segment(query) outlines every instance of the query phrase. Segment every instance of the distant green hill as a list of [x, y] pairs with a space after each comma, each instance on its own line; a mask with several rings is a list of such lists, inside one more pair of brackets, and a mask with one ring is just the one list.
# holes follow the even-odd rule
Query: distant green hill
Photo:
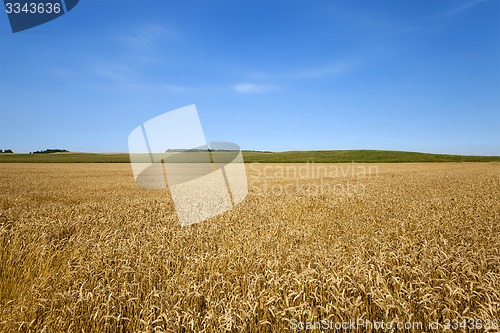
[[[329, 150], [327, 151], [298, 151], [276, 152], [243, 151], [244, 161], [247, 163], [257, 162], [264, 163], [299, 163], [303, 162], [326, 163], [348, 163], [352, 162], [375, 163], [421, 162], [500, 162], [500, 156], [470, 156], [422, 153], [397, 151], [373, 150]], [[70, 153], [24, 154], [0, 154], [0, 163], [129, 163], [130, 159], [128, 153], [112, 153], [108, 154], [94, 153]]]
[[375, 163], [418, 162], [483, 162], [500, 161], [500, 156], [472, 156], [452, 155], [397, 151], [377, 150], [329, 150], [327, 151], [294, 151], [270, 153], [262, 152], [252, 152], [250, 153], [244, 152], [244, 158], [245, 162], [286, 162], [290, 163], [293, 162], [338, 163], [354, 162]]

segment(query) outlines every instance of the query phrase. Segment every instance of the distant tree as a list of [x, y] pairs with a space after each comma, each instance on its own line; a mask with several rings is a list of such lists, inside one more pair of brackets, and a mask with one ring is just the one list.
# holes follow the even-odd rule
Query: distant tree
[[8, 149], [3, 152], [4, 153], [13, 153], [13, 151], [9, 149]]
[[45, 149], [47, 150], [36, 151], [32, 153], [35, 154], [44, 154], [51, 153], [64, 152], [68, 152], [68, 150], [62, 149]]
[[4, 150], [0, 149], [0, 153], [3, 153], [3, 151]]

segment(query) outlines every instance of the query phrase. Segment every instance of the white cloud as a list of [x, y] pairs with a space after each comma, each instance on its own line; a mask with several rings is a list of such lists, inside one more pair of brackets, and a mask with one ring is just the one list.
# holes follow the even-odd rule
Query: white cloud
[[190, 89], [184, 86], [168, 84], [167, 85], [163, 85], [161, 88], [165, 91], [170, 92], [185, 92], [189, 90]]
[[[288, 73], [274, 73], [259, 71], [250, 73], [247, 77], [251, 79], [255, 79], [261, 81], [265, 81], [286, 82], [307, 80], [335, 76], [346, 72], [350, 66], [344, 62], [331, 65], [315, 67], [311, 67], [300, 70], [289, 71]], [[259, 84], [244, 82], [235, 85], [231, 88], [235, 91], [242, 93], [262, 93], [283, 90], [283, 85], [263, 84]]]
[[296, 80], [313, 79], [318, 78], [335, 76], [347, 72], [352, 66], [353, 60], [347, 62], [340, 62], [335, 64], [315, 67], [305, 67], [304, 69], [300, 69], [290, 70], [289, 72], [281, 73], [273, 73], [261, 71], [252, 72], [248, 74], [248, 78], [252, 79], [263, 80]]
[[249, 83], [241, 83], [233, 86], [232, 89], [237, 92], [246, 93], [261, 93], [279, 90], [279, 87], [270, 85], [257, 84]]
[[167, 84], [157, 83], [159, 84], [147, 83], [130, 83], [129, 85], [128, 83], [128, 88], [138, 91], [159, 92], [184, 92], [188, 90], [188, 88], [183, 86], [177, 85]]
[[106, 80], [118, 82], [123, 82], [131, 75], [130, 71], [127, 67], [115, 64], [115, 65], [99, 63], [96, 63], [90, 66], [90, 70], [89, 72], [94, 74], [94, 75]]
[[449, 10], [442, 13], [440, 14], [443, 15], [456, 15], [469, 9], [485, 1], [483, 0], [477, 0], [473, 1], [468, 1], [459, 6]]
[[337, 65], [335, 66], [324, 67], [314, 68], [308, 69], [297, 73], [292, 76], [294, 76], [298, 78], [316, 78], [332, 76], [339, 74], [345, 71], [345, 66]]
[[182, 37], [179, 33], [172, 29], [161, 25], [155, 24], [145, 24], [135, 28], [129, 33], [125, 35], [119, 35], [117, 38], [129, 46], [141, 50], [149, 50], [153, 48], [160, 42], [163, 40], [169, 40], [173, 41], [182, 39]]

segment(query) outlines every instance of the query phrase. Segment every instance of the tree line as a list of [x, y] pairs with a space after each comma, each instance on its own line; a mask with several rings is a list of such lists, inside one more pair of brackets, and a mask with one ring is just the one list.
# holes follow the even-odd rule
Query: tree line
[[64, 152], [68, 152], [68, 150], [62, 149], [46, 149], [38, 151], [30, 152], [30, 154], [46, 154], [51, 153]]
[[[44, 150], [30, 152], [30, 154], [44, 154], [53, 153], [64, 152], [68, 152], [68, 150], [62, 149], [46, 149]], [[14, 152], [10, 149], [8, 149], [4, 150], [0, 149], [0, 153], [12, 153]]]

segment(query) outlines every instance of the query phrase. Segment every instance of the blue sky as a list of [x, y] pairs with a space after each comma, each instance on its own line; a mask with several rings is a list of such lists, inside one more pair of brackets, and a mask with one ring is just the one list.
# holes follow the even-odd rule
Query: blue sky
[[23, 152], [49, 148], [101, 152], [127, 151], [127, 137], [134, 128], [152, 117], [183, 106], [196, 103], [207, 141], [233, 141], [245, 149], [265, 150], [382, 149], [463, 154], [500, 155], [500, 0], [468, 1], [457, 0], [415, 1], [212, 1], [82, 0], [72, 11], [46, 24], [15, 34], [11, 32], [5, 11], [0, 14], [0, 148]]

